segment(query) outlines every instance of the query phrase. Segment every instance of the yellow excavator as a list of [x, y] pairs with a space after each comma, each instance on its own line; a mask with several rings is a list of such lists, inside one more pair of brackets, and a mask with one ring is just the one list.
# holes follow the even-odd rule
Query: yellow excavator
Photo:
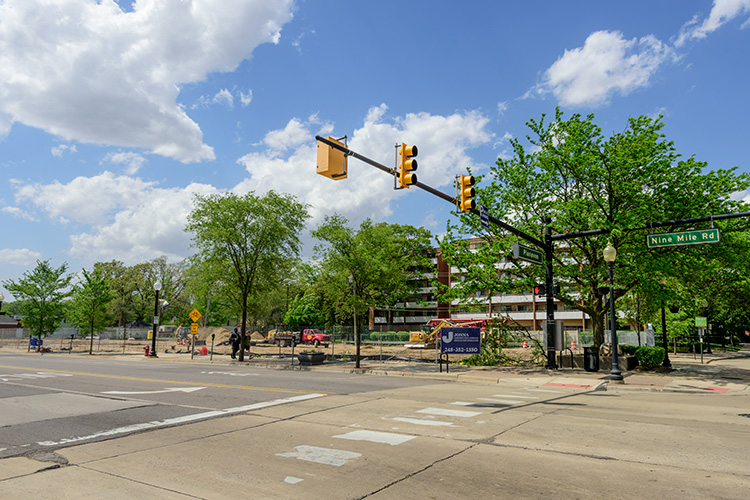
[[442, 320], [437, 325], [433, 326], [428, 325], [422, 328], [428, 331], [414, 331], [410, 332], [410, 344], [404, 345], [408, 348], [435, 348], [437, 338], [441, 329], [446, 326], [458, 326], [457, 324], [446, 320]]

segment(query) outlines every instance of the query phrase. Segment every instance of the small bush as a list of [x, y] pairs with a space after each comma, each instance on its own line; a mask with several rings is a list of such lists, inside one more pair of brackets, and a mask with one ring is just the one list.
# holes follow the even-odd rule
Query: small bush
[[410, 333], [405, 331], [401, 331], [396, 334], [399, 342], [408, 342], [410, 338]]
[[623, 353], [627, 355], [634, 355], [636, 350], [638, 349], [638, 346], [629, 345], [625, 344], [627, 345], [621, 345], [619, 346]]
[[638, 361], [639, 366], [646, 370], [650, 370], [661, 364], [663, 362], [665, 355], [665, 350], [661, 347], [647, 347], [643, 346], [637, 348], [635, 351], [635, 356]]

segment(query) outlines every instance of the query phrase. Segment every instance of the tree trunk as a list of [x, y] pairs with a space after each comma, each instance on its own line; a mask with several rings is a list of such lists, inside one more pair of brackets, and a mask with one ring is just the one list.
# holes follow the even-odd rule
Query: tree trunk
[[247, 306], [247, 294], [243, 292], [242, 318], [242, 322], [240, 330], [240, 343], [239, 356], [238, 361], [240, 362], [244, 361], [244, 350], [246, 335]]
[[603, 303], [603, 298], [599, 298], [595, 303], [595, 309], [590, 313], [593, 329], [593, 348], [597, 350], [604, 342], [604, 336], [606, 312]]

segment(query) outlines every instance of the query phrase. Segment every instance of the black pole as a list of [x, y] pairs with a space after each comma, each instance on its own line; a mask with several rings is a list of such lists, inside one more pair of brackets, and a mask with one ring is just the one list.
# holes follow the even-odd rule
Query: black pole
[[361, 345], [357, 327], [356, 301], [356, 297], [357, 289], [355, 280], [353, 280], [353, 285], [355, 304], [354, 308], [353, 321], [353, 325], [356, 348], [355, 368], [360, 369], [360, 347]]
[[661, 309], [662, 330], [663, 336], [663, 340], [662, 345], [665, 351], [665, 356], [663, 361], [662, 366], [667, 368], [671, 368], [671, 363], [668, 356], [668, 346], [667, 333], [666, 318], [664, 300], [662, 300]]
[[556, 352], [554, 310], [553, 281], [553, 269], [552, 265], [553, 253], [552, 233], [550, 224], [551, 220], [548, 216], [545, 220], [546, 225], [545, 230], [545, 277], [546, 299], [546, 327], [547, 349], [547, 368], [553, 370], [557, 370], [556, 359]]
[[610, 288], [610, 304], [611, 326], [612, 363], [612, 367], [610, 375], [610, 379], [614, 381], [622, 381], [623, 377], [619, 368], [618, 355], [618, 348], [616, 316], [615, 308], [614, 283], [614, 277], [613, 273], [614, 261], [607, 262]]
[[156, 351], [156, 339], [158, 328], [158, 316], [159, 312], [158, 309], [159, 293], [159, 289], [156, 289], [155, 292], [154, 321], [153, 325], [152, 340], [151, 352], [149, 353], [149, 357], [158, 357]]

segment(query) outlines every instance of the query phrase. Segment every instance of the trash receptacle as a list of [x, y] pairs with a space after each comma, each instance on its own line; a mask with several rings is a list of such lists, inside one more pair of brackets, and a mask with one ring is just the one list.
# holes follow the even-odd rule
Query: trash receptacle
[[589, 347], [584, 347], [584, 365], [585, 371], [590, 372], [599, 372], [599, 360], [598, 351]]

